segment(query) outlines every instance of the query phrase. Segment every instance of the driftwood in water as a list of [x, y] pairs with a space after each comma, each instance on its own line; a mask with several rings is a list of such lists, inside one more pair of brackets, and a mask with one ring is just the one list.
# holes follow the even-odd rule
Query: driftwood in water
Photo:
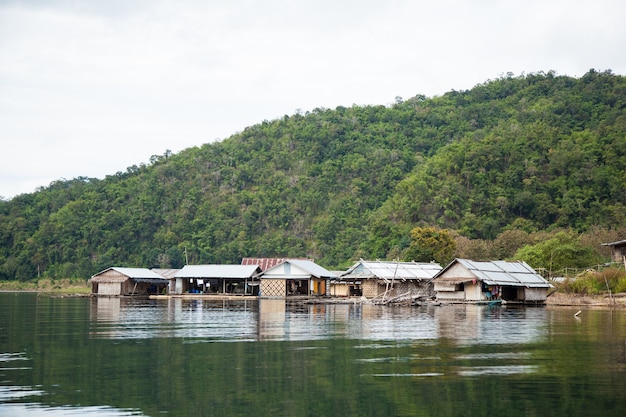
[[379, 304], [387, 305], [385, 304], [393, 303], [399, 300], [403, 300], [406, 299], [407, 301], [411, 301], [411, 291], [402, 294], [388, 299], [384, 298]]

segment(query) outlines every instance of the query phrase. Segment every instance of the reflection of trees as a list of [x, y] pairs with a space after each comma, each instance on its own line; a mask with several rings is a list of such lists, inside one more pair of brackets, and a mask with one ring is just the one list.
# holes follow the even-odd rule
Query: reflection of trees
[[[208, 337], [177, 336], [166, 328], [179, 329], [189, 323], [217, 332], [218, 315], [223, 314], [228, 325], [238, 328], [227, 312], [236, 310], [256, 324], [263, 311], [249, 306], [196, 304], [159, 304], [163, 313], [145, 327], [151, 332], [164, 332], [168, 337], [116, 338], [89, 337], [90, 331], [100, 323], [88, 320], [92, 306], [90, 299], [54, 299], [32, 296], [19, 304], [0, 303], [6, 334], [0, 337], [0, 346], [4, 352], [25, 352], [30, 366], [14, 371], [3, 370], [3, 378], [15, 385], [37, 387], [48, 394], [40, 397], [46, 403], [138, 409], [146, 415], [204, 416], [217, 415], [299, 416], [312, 415], [405, 416], [486, 416], [501, 415], [584, 416], [593, 410], [604, 416], [621, 416], [625, 408], [624, 349], [626, 317], [620, 313], [585, 310], [577, 322], [572, 311], [541, 308], [491, 310], [464, 305], [452, 308], [396, 308], [369, 306], [286, 306], [283, 312], [291, 332], [297, 323], [301, 337], [308, 322], [314, 330], [325, 321], [327, 327], [337, 327], [336, 335], [296, 340], [239, 341], [233, 336], [224, 343]], [[461, 377], [458, 369], [504, 365], [537, 365], [536, 373]], [[520, 330], [504, 343], [489, 338], [501, 337], [516, 322]], [[419, 339], [418, 334], [429, 326], [434, 326], [436, 337]], [[364, 327], [391, 325], [385, 331], [365, 333]], [[122, 305], [120, 319], [134, 317], [128, 306]], [[470, 332], [458, 331], [464, 326], [473, 328]], [[442, 334], [450, 330], [452, 337]]]

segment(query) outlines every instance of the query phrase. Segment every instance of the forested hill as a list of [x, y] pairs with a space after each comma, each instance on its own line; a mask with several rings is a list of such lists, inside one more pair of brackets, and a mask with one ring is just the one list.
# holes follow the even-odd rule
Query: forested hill
[[591, 70], [580, 79], [543, 73], [492, 80], [466, 91], [452, 91], [434, 99], [419, 96], [388, 106], [360, 106], [319, 109], [257, 124], [223, 141], [151, 158], [150, 165], [135, 166], [102, 180], [83, 178], [56, 182], [36, 192], [0, 202], [0, 279], [30, 279], [39, 275], [54, 277], [87, 277], [109, 266], [180, 267], [188, 256], [189, 263], [239, 263], [244, 256], [311, 257], [326, 268], [342, 268], [359, 258], [386, 258], [401, 253], [409, 244], [409, 231], [416, 226], [436, 226], [457, 231], [468, 238], [492, 239], [506, 229], [539, 230], [566, 228], [581, 232], [593, 227], [626, 228], [626, 77]]

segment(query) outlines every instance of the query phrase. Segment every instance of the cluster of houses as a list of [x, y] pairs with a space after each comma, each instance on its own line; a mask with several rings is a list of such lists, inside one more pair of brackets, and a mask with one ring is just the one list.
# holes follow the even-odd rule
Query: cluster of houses
[[112, 267], [93, 275], [90, 281], [93, 294], [103, 296], [163, 295], [173, 297], [214, 295], [271, 298], [343, 298], [356, 297], [385, 304], [397, 300], [419, 300], [434, 299], [450, 302], [472, 302], [479, 303], [502, 302], [541, 303], [545, 301], [551, 285], [525, 262], [493, 261], [473, 261], [465, 259], [456, 259], [444, 268], [435, 263], [360, 260], [346, 271], [329, 271], [309, 259], [265, 258], [243, 258], [241, 265], [186, 265], [180, 269], [156, 269]]

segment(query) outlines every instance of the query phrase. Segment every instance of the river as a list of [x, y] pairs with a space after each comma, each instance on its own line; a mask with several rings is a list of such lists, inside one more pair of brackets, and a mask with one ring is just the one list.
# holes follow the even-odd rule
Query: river
[[497, 307], [466, 305], [407, 307], [352, 304], [289, 304], [282, 300], [242, 300], [230, 301], [174, 299], [156, 300], [108, 298], [57, 298], [31, 293], [0, 293], [0, 416], [236, 416], [606, 416], [624, 416], [626, 412], [626, 312], [622, 310], [594, 310], [562, 307]]

